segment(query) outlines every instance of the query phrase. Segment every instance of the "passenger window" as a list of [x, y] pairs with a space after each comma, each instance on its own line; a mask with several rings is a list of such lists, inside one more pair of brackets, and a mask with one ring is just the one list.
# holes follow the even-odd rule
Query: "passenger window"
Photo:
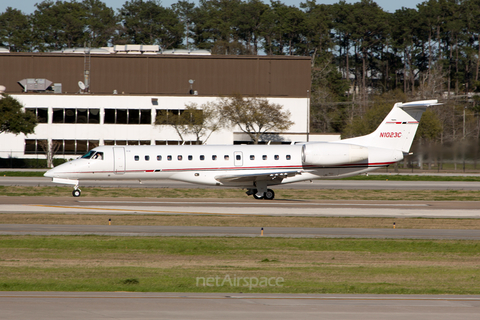
[[274, 158], [275, 160], [279, 160], [279, 155], [275, 155]]
[[150, 156], [149, 155], [145, 155], [145, 161], [149, 161], [150, 160]]
[[236, 155], [236, 160], [241, 160], [241, 155]]
[[291, 155], [286, 155], [286, 160], [291, 160]]
[[263, 155], [262, 158], [263, 160], [267, 160], [267, 155]]
[[217, 160], [217, 155], [212, 155], [212, 160]]
[[250, 160], [255, 160], [255, 156], [254, 155], [250, 155]]
[[200, 155], [200, 160], [203, 160], [201, 161], [205, 160], [205, 156], [204, 155]]
[[192, 155], [188, 155], [188, 160], [191, 160], [189, 161], [193, 160], [193, 156]]
[[161, 161], [162, 160], [162, 156], [161, 155], [157, 155], [157, 161]]
[[139, 156], [137, 155], [135, 155], [134, 158], [135, 161], [139, 161]]
[[182, 155], [178, 155], [177, 158], [180, 162], [181, 161], [183, 160], [183, 156]]
[[229, 160], [229, 155], [225, 155], [224, 158], [224, 160]]
[[172, 156], [171, 155], [167, 155], [167, 160], [170, 161], [172, 160]]

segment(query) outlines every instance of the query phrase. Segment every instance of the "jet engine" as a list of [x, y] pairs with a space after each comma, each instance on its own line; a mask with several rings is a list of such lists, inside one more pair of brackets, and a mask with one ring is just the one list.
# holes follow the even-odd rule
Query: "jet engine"
[[339, 143], [308, 143], [302, 146], [302, 161], [304, 165], [323, 166], [327, 166], [347, 164], [362, 163], [368, 162], [368, 148], [366, 147], [356, 145]]

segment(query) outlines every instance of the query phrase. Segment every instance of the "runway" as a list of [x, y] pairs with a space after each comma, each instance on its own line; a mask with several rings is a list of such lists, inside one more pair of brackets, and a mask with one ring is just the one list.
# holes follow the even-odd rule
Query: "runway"
[[[464, 181], [393, 181], [387, 180], [376, 181], [370, 180], [314, 180], [311, 182], [300, 182], [273, 187], [283, 189], [366, 189], [379, 190], [383, 189], [412, 190], [480, 190], [480, 182]], [[80, 183], [80, 187], [120, 187], [124, 188], [128, 187], [137, 188], [222, 188], [224, 187], [205, 186], [176, 181], [170, 180], [147, 180], [140, 182], [136, 180], [95, 181], [91, 180], [87, 180]], [[49, 178], [37, 177], [0, 177], [0, 186], [59, 186], [59, 184], [54, 184]]]
[[77, 213], [88, 214], [183, 214], [210, 215], [256, 215], [279, 216], [335, 216], [358, 217], [381, 217], [404, 218], [408, 217], [447, 218], [480, 218], [479, 203], [472, 201], [350, 201], [290, 200], [260, 201], [251, 198], [239, 199], [171, 199], [145, 198], [103, 198], [85, 197], [75, 198], [70, 196], [62, 197], [6, 197], [0, 197], [0, 213], [60, 213], [73, 214]]
[[[91, 235], [114, 236], [171, 236], [194, 237], [261, 237], [261, 227], [223, 227], [201, 226], [141, 226], [83, 225], [56, 225], [34, 224], [0, 224], [0, 235]], [[441, 239], [464, 240], [480, 240], [480, 230], [444, 229], [429, 229], [351, 228], [311, 228], [289, 227], [263, 227], [263, 237], [310, 238], [363, 238], [386, 239]]]
[[421, 320], [449, 320], [454, 319], [477, 320], [480, 313], [480, 296], [436, 295], [352, 295], [330, 294], [286, 294], [210, 293], [146, 293], [124, 292], [0, 292], [0, 308], [3, 320], [56, 319], [208, 319], [214, 320], [235, 319], [318, 319], [353, 320], [398, 319]]

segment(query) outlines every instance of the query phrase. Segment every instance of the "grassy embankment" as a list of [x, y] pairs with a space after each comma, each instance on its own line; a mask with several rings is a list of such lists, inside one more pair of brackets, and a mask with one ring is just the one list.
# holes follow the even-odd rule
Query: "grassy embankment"
[[[91, 291], [210, 292], [280, 292], [303, 293], [370, 293], [411, 294], [480, 294], [479, 268], [480, 262], [480, 242], [474, 241], [430, 240], [313, 239], [247, 238], [138, 238], [87, 236], [0, 236], [0, 290]], [[258, 287], [232, 286], [227, 282], [222, 286], [196, 286], [196, 277], [218, 277], [223, 280], [227, 275], [231, 278], [238, 277], [282, 277], [285, 281], [282, 286]]]
[[382, 217], [378, 218], [370, 217], [314, 217], [302, 216], [298, 217], [284, 216], [218, 215], [146, 215], [136, 214], [132, 215], [118, 214], [56, 214], [26, 213], [22, 214], [14, 213], [0, 213], [0, 224], [43, 224], [66, 225], [107, 225], [110, 218], [113, 225], [157, 226], [206, 226], [229, 227], [250, 227], [265, 228], [265, 232], [272, 227], [329, 228], [387, 228], [392, 229], [395, 221], [397, 229], [453, 229], [476, 230], [480, 229], [480, 219], [429, 218], [390, 218]]
[[[276, 194], [275, 199], [281, 200], [382, 200], [405, 201], [405, 199], [412, 201], [480, 201], [480, 191], [473, 190], [397, 190], [393, 189], [373, 190], [368, 190], [344, 189], [340, 190], [328, 189], [310, 189], [306, 190], [296, 189], [275, 189]], [[156, 198], [207, 198], [230, 199], [249, 199], [245, 194], [245, 190], [233, 188], [125, 188], [100, 187], [84, 187], [82, 190], [82, 197], [121, 197]], [[56, 187], [39, 186], [35, 187], [25, 186], [0, 186], [0, 196], [71, 196], [72, 187]], [[388, 180], [384, 182], [388, 185]]]

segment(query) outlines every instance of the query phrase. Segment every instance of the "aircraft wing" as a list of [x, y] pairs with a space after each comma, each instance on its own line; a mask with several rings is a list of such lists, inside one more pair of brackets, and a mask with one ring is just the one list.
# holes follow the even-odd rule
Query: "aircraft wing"
[[240, 173], [224, 175], [220, 175], [215, 177], [216, 180], [224, 184], [235, 183], [253, 182], [260, 181], [270, 181], [274, 184], [279, 183], [286, 177], [292, 177], [301, 174], [301, 171], [297, 170], [285, 170], [273, 171], [272, 170], [268, 171], [251, 173]]

